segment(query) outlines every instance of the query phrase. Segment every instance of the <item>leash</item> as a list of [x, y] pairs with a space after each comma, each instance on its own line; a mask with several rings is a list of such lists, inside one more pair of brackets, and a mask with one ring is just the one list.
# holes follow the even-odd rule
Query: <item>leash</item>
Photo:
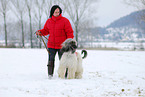
[[[37, 34], [37, 39], [38, 37], [39, 36], [40, 37], [48, 53], [50, 54], [50, 52], [48, 50], [47, 46], [45, 42], [41, 35], [38, 35]], [[43, 37], [46, 38], [48, 40], [44, 35]], [[35, 33], [36, 35], [36, 32]]]
[[49, 40], [48, 39], [46, 36], [43, 36], [44, 38], [53, 44], [57, 46], [60, 46], [56, 44], [55, 44]]
[[[53, 44], [57, 46], [61, 46], [53, 43], [53, 42], [50, 41], [50, 40], [48, 40], [48, 38], [42, 34], [41, 32], [42, 36], [41, 35], [37, 35], [37, 38], [38, 38], [38, 36], [41, 38], [42, 41], [43, 41], [43, 43], [44, 44], [47, 51], [50, 54], [50, 52], [48, 51], [47, 45], [45, 43], [43, 37], [47, 40]], [[36, 34], [36, 31], [35, 34]], [[43, 36], [43, 37], [42, 36]], [[74, 48], [73, 49], [74, 49]]]
[[50, 54], [50, 52], [48, 50], [46, 43], [45, 43], [43, 38], [41, 38], [43, 37], [39, 35], [39, 36], [41, 39], [48, 53]]

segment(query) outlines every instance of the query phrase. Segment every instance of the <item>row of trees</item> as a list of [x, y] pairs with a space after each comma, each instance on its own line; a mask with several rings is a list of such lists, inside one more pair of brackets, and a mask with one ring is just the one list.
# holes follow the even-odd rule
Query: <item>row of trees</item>
[[[37, 30], [43, 28], [43, 26], [45, 22], [49, 17], [49, 12], [52, 5], [56, 4], [60, 5], [63, 10], [63, 15], [68, 18], [69, 18], [73, 27], [75, 32], [75, 36], [76, 40], [80, 39], [78, 35], [79, 35], [79, 33], [87, 31], [84, 29], [88, 28], [93, 25], [93, 19], [94, 21], [93, 14], [97, 12], [97, 9], [95, 9], [91, 6], [98, 1], [96, 0], [50, 0], [0, 0], [0, 39], [5, 39], [5, 44], [6, 48], [9, 44], [9, 41], [15, 40], [19, 43], [21, 47], [25, 47], [27, 42], [28, 43], [29, 43], [32, 49], [33, 48], [35, 44], [41, 48], [41, 40], [40, 42], [36, 39], [34, 34], [33, 33]], [[141, 9], [145, 9], [145, 0], [124, 0], [127, 4], [138, 8]], [[145, 23], [145, 15], [141, 16], [141, 21], [144, 21]], [[86, 38], [88, 37], [83, 37]]]
[[[21, 47], [25, 47], [26, 40], [30, 40], [29, 41], [31, 45], [31, 48], [33, 48], [34, 44], [33, 45], [35, 38], [33, 34], [35, 31], [42, 28], [45, 22], [49, 17], [49, 12], [52, 5], [56, 4], [60, 5], [63, 10], [63, 14], [69, 18], [75, 31], [75, 37], [78, 42], [78, 33], [82, 30], [87, 27], [89, 27], [89, 24], [92, 23], [91, 19], [89, 18], [88, 20], [89, 15], [91, 6], [96, 0], [90, 0], [92, 1], [86, 0], [0, 0], [0, 13], [1, 21], [0, 25], [2, 29], [1, 28], [0, 33], [2, 36], [4, 32], [5, 34], [4, 33], [5, 39], [5, 44], [6, 48], [8, 45], [8, 41], [11, 37], [11, 35], [15, 35], [15, 38], [19, 40], [21, 39]], [[41, 48], [41, 40], [39, 43], [39, 47]], [[20, 33], [21, 31], [21, 35]]]

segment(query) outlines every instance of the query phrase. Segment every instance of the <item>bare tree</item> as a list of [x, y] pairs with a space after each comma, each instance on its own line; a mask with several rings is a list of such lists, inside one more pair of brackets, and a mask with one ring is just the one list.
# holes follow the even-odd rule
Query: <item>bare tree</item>
[[[41, 29], [41, 25], [42, 17], [44, 10], [45, 5], [44, 7], [45, 3], [45, 0], [35, 0], [35, 3], [37, 8], [35, 8], [35, 19], [36, 21], [39, 25], [39, 29]], [[41, 39], [39, 42], [39, 48], [41, 48]], [[47, 1], [48, 1], [49, 0], [47, 0]]]
[[59, 0], [62, 5], [63, 5], [65, 10], [69, 16], [74, 26], [75, 32], [75, 36], [77, 43], [78, 41], [78, 33], [79, 33], [81, 29], [78, 28], [81, 28], [83, 22], [86, 22], [88, 17], [83, 17], [88, 15], [85, 14], [88, 14], [88, 10], [90, 6], [94, 1], [95, 0], [89, 1], [91, 0]]
[[33, 39], [32, 34], [33, 36], [32, 25], [32, 8], [34, 1], [35, 0], [25, 0], [28, 12], [29, 16], [29, 20], [30, 24], [29, 22], [30, 28], [30, 38], [31, 44], [31, 48], [33, 48], [33, 40], [32, 42]]
[[131, 6], [135, 7], [139, 9], [144, 9], [145, 8], [144, 4], [145, 6], [145, 0], [124, 0], [125, 3]]
[[44, 9], [45, 0], [35, 0], [35, 2], [37, 9], [36, 8], [37, 12], [36, 10], [35, 13], [36, 20], [38, 20], [39, 25], [39, 29], [41, 29], [41, 22]]
[[49, 10], [52, 5], [52, 0], [45, 0], [45, 6], [44, 11], [47, 18], [49, 18]]
[[8, 6], [9, 0], [0, 0], [1, 7], [0, 8], [0, 13], [3, 17], [4, 21], [4, 25], [5, 35], [5, 44], [7, 48], [7, 20], [6, 22], [7, 16]]
[[24, 1], [22, 0], [12, 0], [12, 4], [13, 4], [16, 10], [17, 11], [13, 10], [13, 11], [17, 17], [20, 21], [21, 25], [22, 39], [22, 47], [25, 47], [24, 34], [24, 17], [26, 10], [26, 5]]

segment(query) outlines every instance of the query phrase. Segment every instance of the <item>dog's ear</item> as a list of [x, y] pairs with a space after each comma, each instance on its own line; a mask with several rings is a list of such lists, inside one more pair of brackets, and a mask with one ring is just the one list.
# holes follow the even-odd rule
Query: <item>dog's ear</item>
[[75, 41], [73, 41], [70, 43], [73, 48], [76, 49], [77, 49], [77, 45]]
[[79, 47], [77, 45], [73, 45], [73, 48], [76, 49]]
[[68, 52], [69, 51], [69, 47], [68, 46], [66, 47], [61, 47], [63, 48], [59, 51], [64, 52]]
[[62, 53], [65, 52], [65, 48], [63, 46], [61, 50], [60, 50]]

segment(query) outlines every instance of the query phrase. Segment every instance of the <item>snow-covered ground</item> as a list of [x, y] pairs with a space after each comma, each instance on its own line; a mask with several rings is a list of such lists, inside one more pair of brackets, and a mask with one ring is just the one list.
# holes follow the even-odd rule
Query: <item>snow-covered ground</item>
[[59, 65], [58, 56], [56, 56], [55, 71], [53, 79], [49, 80], [47, 76], [47, 59], [48, 57], [46, 49], [4, 49], [0, 48], [0, 97], [110, 97], [114, 96], [121, 97], [136, 97], [140, 96], [141, 97], [145, 97], [145, 59], [144, 61], [145, 55], [145, 51], [102, 51], [88, 50], [88, 57], [83, 60], [83, 65], [84, 69], [83, 78], [81, 79], [70, 79], [72, 80], [58, 78], [57, 71]]
[[87, 43], [83, 44], [82, 43], [83, 47], [88, 48], [88, 47], [97, 48], [116, 48], [122, 50], [141, 50], [145, 49], [145, 42], [141, 43], [142, 42], [134, 42], [136, 43], [130, 42], [94, 42], [90, 43]]

